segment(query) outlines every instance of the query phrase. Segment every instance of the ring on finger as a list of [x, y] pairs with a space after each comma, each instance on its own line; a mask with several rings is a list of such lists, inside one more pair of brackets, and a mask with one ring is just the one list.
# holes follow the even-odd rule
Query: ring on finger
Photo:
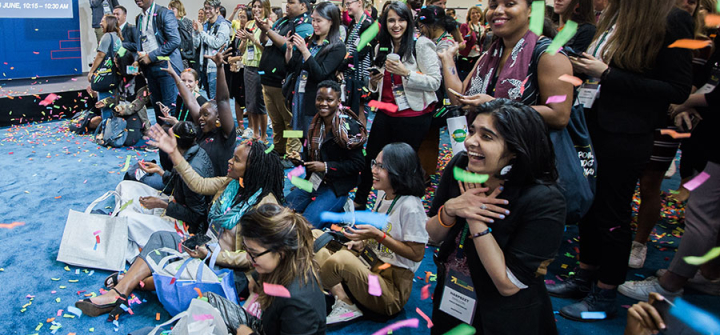
[[481, 204], [480, 208], [483, 210], [487, 209], [487, 206], [485, 204]]

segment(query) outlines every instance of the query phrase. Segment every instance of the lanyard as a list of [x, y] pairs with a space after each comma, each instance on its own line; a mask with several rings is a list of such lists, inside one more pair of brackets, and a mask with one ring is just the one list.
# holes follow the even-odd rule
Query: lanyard
[[145, 27], [143, 30], [144, 33], [148, 33], [147, 32], [149, 28], [151, 18], [153, 15], [155, 5], [154, 1], [146, 14], [145, 13], [143, 18], [146, 22], [145, 23]]
[[[393, 200], [386, 213], [389, 217], [392, 213], [392, 210], [397, 202], [401, 197], [402, 196], [396, 196]], [[383, 198], [382, 199], [378, 204], [375, 211], [376, 211], [376, 213], [380, 206], [380, 203], [385, 200], [385, 198], [386, 194], [383, 194]], [[382, 244], [378, 243], [378, 250], [381, 250]]]
[[597, 58], [597, 54], [600, 48], [603, 44], [608, 35], [612, 30], [612, 28], [611, 28], [604, 32], [604, 33], [598, 43], [593, 53], [593, 57]]
[[445, 38], [446, 35], [447, 37], [447, 32], [446, 31], [436, 40], [435, 44], [437, 45], [443, 38]]
[[464, 248], [466, 239], [469, 232], [469, 225], [466, 223], [463, 230], [459, 243], [457, 252], [456, 257], [459, 260], [463, 258], [464, 258]]

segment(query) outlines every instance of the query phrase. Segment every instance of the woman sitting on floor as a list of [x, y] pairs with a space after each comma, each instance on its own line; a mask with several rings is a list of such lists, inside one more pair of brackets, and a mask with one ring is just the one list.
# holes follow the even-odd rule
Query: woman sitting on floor
[[[257, 141], [244, 141], [235, 150], [234, 156], [228, 161], [228, 175], [224, 177], [204, 178], [196, 173], [178, 151], [174, 132], [165, 133], [159, 125], [154, 125], [150, 130], [150, 137], [155, 140], [148, 142], [169, 154], [175, 166], [175, 170], [192, 190], [204, 195], [215, 195], [208, 216], [210, 227], [206, 234], [219, 243], [221, 251], [217, 258], [216, 264], [224, 267], [243, 270], [250, 268], [250, 263], [246, 258], [245, 251], [237, 252], [244, 249], [237, 224], [242, 216], [251, 208], [263, 203], [275, 203], [283, 201], [283, 172], [280, 160], [275, 154], [265, 152], [267, 146]], [[144, 288], [150, 290], [154, 289], [152, 273], [145, 260], [149, 256], [157, 262], [167, 254], [151, 252], [156, 249], [164, 247], [176, 248], [183, 238], [174, 232], [158, 232], [151, 235], [145, 247], [126, 274], [112, 274], [106, 281], [107, 286], [113, 291], [94, 298], [82, 300], [76, 303], [77, 307], [90, 316], [96, 316], [110, 312], [109, 321], [114, 320], [115, 316], [124, 313], [119, 306], [122, 302], [117, 297], [125, 298], [142, 282]], [[191, 256], [204, 259], [208, 252], [206, 247], [202, 246], [194, 250], [187, 250]], [[241, 186], [240, 179], [245, 180]]]
[[[198, 106], [204, 106], [208, 101], [205, 97], [200, 94], [198, 89], [199, 77], [198, 72], [191, 68], [187, 68], [181, 72], [180, 76], [173, 76], [178, 87], [184, 86], [189, 90], [190, 94], [195, 100]], [[187, 121], [190, 116], [190, 109], [184, 102], [183, 95], [178, 95], [174, 107], [170, 106], [165, 106], [158, 102], [162, 114], [169, 116], [160, 116], [160, 119], [171, 124], [171, 125], [178, 121]], [[189, 119], [193, 121], [194, 117]]]
[[302, 213], [305, 217], [314, 227], [321, 229], [330, 225], [323, 225], [320, 219], [321, 212], [326, 211], [336, 212], [341, 211], [347, 200], [349, 192], [356, 187], [359, 181], [359, 174], [364, 165], [363, 146], [366, 140], [367, 133], [356, 115], [348, 108], [340, 108], [341, 87], [336, 81], [327, 80], [318, 83], [315, 104], [318, 113], [313, 117], [309, 130], [307, 143], [303, 151], [303, 157], [298, 153], [294, 151], [287, 156], [291, 159], [303, 161], [306, 171], [306, 178], [313, 182], [314, 190], [309, 193], [298, 188], [292, 191], [286, 198], [288, 207]]
[[[554, 153], [541, 115], [529, 106], [502, 98], [484, 104], [468, 115], [468, 136], [464, 143], [468, 151], [456, 155], [446, 167], [435, 195], [426, 228], [433, 241], [443, 241], [436, 259], [438, 274], [434, 300], [432, 334], [442, 334], [463, 322], [470, 324], [483, 334], [557, 334], [552, 307], [543, 279], [548, 265], [554, 259], [562, 239], [566, 209], [564, 197], [555, 185], [557, 177]], [[462, 173], [477, 178], [484, 174], [488, 179], [482, 183], [462, 178]], [[461, 313], [460, 309], [469, 310], [467, 314]]]
[[[188, 185], [178, 174], [176, 170], [164, 171], [152, 162], [141, 163], [141, 166], [145, 165], [148, 172], [157, 173], [162, 176], [164, 184], [171, 188], [173, 200], [165, 194], [145, 184], [133, 181], [122, 181], [116, 189], [123, 198], [131, 197], [134, 201], [118, 213], [118, 217], [128, 217], [128, 247], [126, 253], [126, 259], [131, 262], [140, 253], [139, 248], [145, 248], [151, 235], [156, 232], [161, 231], [192, 233], [204, 232], [207, 228], [206, 221], [208, 198], [204, 195], [194, 191]], [[189, 163], [188, 168], [201, 177], [211, 177], [213, 172], [209, 156], [195, 141], [196, 137], [196, 130], [190, 122], [179, 122], [172, 128], [177, 142], [176, 154]]]
[[[323, 287], [335, 296], [335, 303], [327, 319], [327, 324], [349, 321], [364, 315], [360, 308], [383, 315], [390, 316], [400, 313], [410, 296], [413, 284], [413, 276], [423, 258], [428, 237], [424, 225], [427, 219], [421, 198], [424, 194], [423, 172], [416, 154], [410, 145], [403, 143], [393, 143], [385, 146], [374, 161], [372, 159], [373, 186], [378, 192], [378, 201], [373, 211], [388, 214], [386, 227], [382, 230], [370, 225], [359, 224], [351, 228], [346, 228], [344, 235], [352, 241], [347, 244], [348, 250], [344, 248], [332, 254], [326, 247], [318, 251], [315, 258], [320, 265], [320, 276]], [[368, 294], [370, 274], [377, 275], [382, 293], [377, 296]], [[391, 265], [387, 268], [378, 269], [379, 264], [365, 264], [351, 249], [367, 255], [371, 258]], [[357, 306], [346, 292], [346, 287], [357, 303], [362, 306]]]

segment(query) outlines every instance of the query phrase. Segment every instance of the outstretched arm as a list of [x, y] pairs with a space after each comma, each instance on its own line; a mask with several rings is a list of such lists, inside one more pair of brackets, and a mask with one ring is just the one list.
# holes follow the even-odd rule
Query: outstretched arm
[[234, 125], [234, 121], [232, 117], [232, 112], [231, 108], [229, 91], [225, 77], [224, 67], [223, 65], [228, 63], [224, 60], [229, 56], [230, 50], [223, 47], [213, 56], [204, 56], [213, 61], [217, 67], [217, 71], [216, 100], [218, 108], [218, 117], [221, 123], [222, 130], [226, 137], [232, 136], [231, 132], [233, 131]]

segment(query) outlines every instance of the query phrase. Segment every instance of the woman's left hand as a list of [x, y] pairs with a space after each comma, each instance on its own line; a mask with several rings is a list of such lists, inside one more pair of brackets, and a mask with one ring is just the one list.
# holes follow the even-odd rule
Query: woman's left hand
[[165, 209], [168, 207], [168, 203], [157, 197], [150, 196], [148, 197], [140, 197], [139, 200], [140, 204], [146, 208], [149, 209], [161, 208]]
[[298, 34], [294, 34], [291, 38], [292, 38], [294, 46], [302, 53], [304, 53], [309, 50], [308, 49], [304, 39], [299, 35]]
[[227, 62], [225, 59], [229, 56], [230, 52], [231, 49], [227, 49], [224, 45], [216, 54], [211, 56], [209, 55], [204, 56], [204, 57], [213, 61], [216, 65], [216, 66], [220, 66], [223, 64], [227, 64]]
[[581, 73], [583, 73], [589, 76], [597, 78], [601, 77], [602, 73], [608, 68], [608, 65], [604, 63], [600, 60], [587, 53], [583, 53], [584, 57], [576, 58], [571, 59], [573, 65], [573, 69]]
[[405, 76], [409, 74], [409, 72], [405, 67], [402, 62], [398, 61], [396, 61], [386, 60], [385, 65], [385, 70], [395, 75]]
[[183, 245], [183, 250], [191, 256], [191, 257], [201, 259], [205, 259], [207, 256], [209, 252], [207, 248], [203, 245], [204, 246], [196, 246], [195, 250], [192, 250]]
[[353, 227], [347, 227], [342, 233], [349, 239], [353, 241], [357, 241], [373, 239], [381, 239], [384, 233], [380, 230], [370, 225], [356, 225]]
[[249, 335], [254, 333], [254, 332], [251, 328], [246, 325], [240, 325], [237, 330], [237, 335]]
[[484, 103], [494, 100], [495, 98], [487, 94], [480, 93], [475, 95], [469, 96], [459, 96], [459, 101], [464, 105], [473, 106], [475, 107], [479, 106]]
[[310, 162], [305, 162], [304, 164], [307, 171], [312, 172], [325, 172], [325, 162], [312, 161]]

